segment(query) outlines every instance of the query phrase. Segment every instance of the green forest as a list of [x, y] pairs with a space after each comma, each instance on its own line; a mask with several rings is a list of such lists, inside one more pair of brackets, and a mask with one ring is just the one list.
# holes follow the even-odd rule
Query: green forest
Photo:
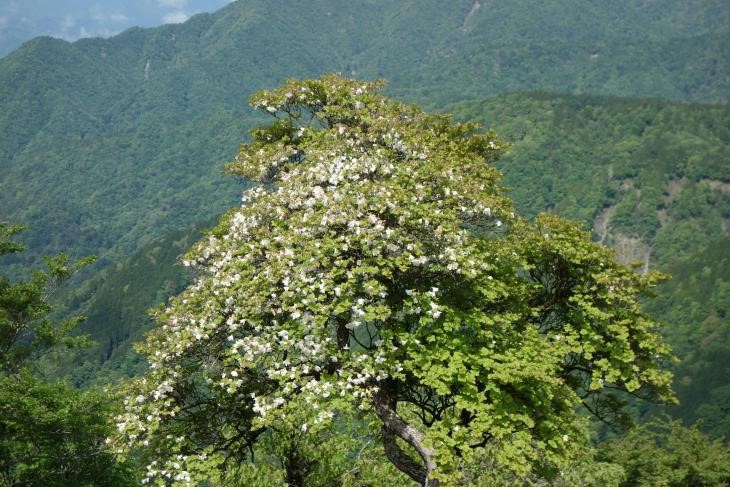
[[239, 0], [213, 14], [199, 14], [182, 24], [129, 30], [109, 39], [33, 39], [0, 62], [0, 485], [383, 485], [720, 486], [730, 484], [730, 256], [730, 126], [728, 48], [730, 9], [721, 2], [513, 2], [357, 1], [345, 7], [327, 0], [308, 2]]

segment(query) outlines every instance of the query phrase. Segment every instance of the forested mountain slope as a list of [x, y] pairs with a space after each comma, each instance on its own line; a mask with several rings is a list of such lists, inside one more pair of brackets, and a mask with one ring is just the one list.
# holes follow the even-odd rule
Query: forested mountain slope
[[458, 104], [451, 109], [463, 118], [478, 120], [514, 141], [511, 152], [499, 163], [519, 209], [527, 215], [546, 210], [584, 221], [599, 241], [617, 248], [619, 258], [670, 273], [672, 279], [660, 288], [658, 298], [647, 303], [647, 309], [666, 324], [664, 333], [681, 361], [675, 368], [675, 384], [681, 403], [672, 413], [691, 421], [702, 418], [708, 433], [730, 437], [730, 415], [727, 408], [730, 395], [727, 379], [730, 375], [730, 265], [730, 107], [726, 105], [694, 105], [647, 100], [588, 96], [560, 96], [541, 94], [511, 94], [478, 102]]
[[567, 93], [585, 92], [709, 102], [726, 100], [730, 91], [728, 38], [730, 10], [724, 1], [651, 1], [591, 2], [583, 0], [500, 2], [465, 0], [451, 2], [376, 0], [348, 2], [347, 8], [332, 0], [296, 1], [238, 0], [215, 14], [201, 14], [182, 24], [149, 29], [131, 29], [110, 39], [87, 39], [73, 43], [38, 37], [0, 61], [0, 213], [7, 220], [32, 223], [25, 240], [37, 255], [67, 249], [76, 255], [99, 254], [101, 265], [130, 252], [151, 239], [193, 221], [204, 219], [237, 202], [240, 187], [221, 175], [220, 168], [253, 123], [244, 101], [254, 90], [275, 84], [285, 77], [313, 77], [332, 70], [361, 78], [385, 77], [391, 81], [389, 92], [432, 108], [463, 99], [471, 99], [514, 90], [543, 90]]
[[88, 334], [93, 341], [91, 349], [78, 350], [73, 353], [63, 350], [53, 354], [44, 361], [45, 373], [51, 376], [70, 376], [74, 385], [80, 387], [113, 383], [120, 378], [136, 375], [146, 368], [146, 361], [133, 351], [131, 345], [142, 340], [152, 325], [151, 310], [171, 296], [180, 292], [188, 281], [188, 276], [179, 261], [180, 255], [188, 250], [200, 237], [201, 229], [213, 227], [213, 220], [207, 223], [190, 226], [170, 233], [145, 245], [133, 254], [83, 281], [79, 287], [63, 289], [65, 309], [60, 310], [60, 314], [67, 314], [71, 311], [81, 309], [85, 312], [86, 320], [82, 325], [82, 332]]
[[512, 152], [500, 162], [513, 196], [527, 215], [546, 210], [587, 222], [595, 229], [598, 239], [608, 244], [626, 243], [633, 238], [647, 244], [646, 254], [633, 254], [637, 261], [648, 256], [651, 263], [662, 267], [674, 264], [704, 249], [714, 241], [727, 237], [730, 208], [729, 190], [730, 172], [730, 108], [726, 105], [694, 105], [646, 99], [629, 99], [589, 96], [558, 96], [546, 94], [510, 94], [478, 102], [456, 104], [449, 109], [463, 118], [478, 121], [513, 141]]

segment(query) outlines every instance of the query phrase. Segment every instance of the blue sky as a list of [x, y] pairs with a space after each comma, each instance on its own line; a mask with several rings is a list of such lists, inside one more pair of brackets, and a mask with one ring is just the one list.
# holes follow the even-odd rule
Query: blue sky
[[151, 27], [165, 23], [178, 23], [184, 21], [195, 13], [216, 11], [227, 4], [232, 0], [0, 0], [0, 56], [4, 56], [24, 42], [38, 35], [48, 35], [69, 40], [75, 40], [82, 37], [108, 37], [133, 26]]

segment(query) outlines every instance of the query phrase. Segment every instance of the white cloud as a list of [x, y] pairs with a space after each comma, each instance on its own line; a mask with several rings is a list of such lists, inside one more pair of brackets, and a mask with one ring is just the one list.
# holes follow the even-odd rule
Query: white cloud
[[60, 22], [56, 27], [56, 32], [47, 32], [40, 35], [45, 34], [70, 41], [78, 38], [77, 31], [77, 21], [72, 15], [68, 14], [61, 19], [59, 18]]
[[101, 24], [105, 26], [110, 23], [128, 22], [130, 20], [129, 17], [119, 12], [114, 12], [108, 13], [101, 5], [97, 3], [91, 10], [90, 8], [91, 17], [95, 22]]
[[75, 19], [70, 15], [66, 15], [63, 20], [61, 25], [62, 31], [66, 31], [74, 27], [76, 23]]
[[2, 7], [2, 8], [4, 12], [2, 13], [14, 14], [19, 12], [19, 10], [18, 5], [16, 1], [13, 0], [8, 3]]
[[129, 17], [123, 14], [119, 13], [113, 13], [108, 16], [109, 20], [113, 22], [126, 22], [130, 20]]
[[185, 12], [181, 11], [171, 12], [164, 15], [162, 19], [164, 23], [181, 23], [186, 21], [189, 17]]
[[189, 0], [158, 0], [159, 5], [162, 7], [171, 7], [180, 10], [184, 8], [187, 4]]
[[51, 34], [52, 36], [61, 38], [67, 40], [72, 40], [78, 37], [76, 34], [76, 28], [77, 22], [75, 18], [71, 15], [67, 13], [61, 21], [57, 28], [57, 32]]
[[120, 13], [107, 13], [97, 4], [91, 9], [86, 17], [78, 17], [68, 14], [61, 18], [55, 32], [50, 32], [51, 35], [70, 41], [76, 40], [80, 38], [101, 37], [109, 37], [118, 33], [125, 27], [125, 23], [129, 21], [128, 17]]

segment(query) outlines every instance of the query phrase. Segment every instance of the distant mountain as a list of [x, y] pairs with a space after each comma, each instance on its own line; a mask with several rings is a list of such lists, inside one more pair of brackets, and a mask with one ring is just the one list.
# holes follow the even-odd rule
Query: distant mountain
[[730, 225], [730, 106], [689, 104], [655, 100], [589, 96], [559, 96], [547, 94], [510, 94], [479, 101], [453, 105], [449, 109], [462, 118], [479, 121], [513, 141], [513, 149], [500, 163], [505, 174], [505, 181], [523, 214], [531, 215], [546, 210], [586, 222], [602, 243], [619, 246], [626, 257], [649, 262], [652, 267], [667, 267], [706, 249], [712, 242], [728, 237]]
[[231, 1], [229, 0], [65, 0], [4, 0], [0, 5], [0, 57], [5, 56], [30, 39], [40, 35], [47, 35], [67, 40], [74, 40], [84, 37], [108, 37], [133, 26], [151, 27], [167, 23], [181, 23], [194, 13], [215, 11]]
[[305, 3], [292, 0], [240, 0], [213, 14], [198, 14], [185, 23], [150, 29], [131, 29], [110, 39], [86, 39], [74, 43], [39, 37], [0, 61], [0, 215], [5, 219], [32, 224], [25, 237], [33, 252], [44, 253], [67, 250], [76, 255], [98, 254], [102, 265], [129, 253], [155, 237], [218, 212], [236, 203], [241, 188], [220, 174], [221, 163], [230, 157], [256, 119], [245, 107], [246, 98], [257, 89], [277, 84], [283, 77], [312, 77], [331, 70], [362, 78], [384, 77], [391, 81], [389, 93], [436, 109], [452, 102], [519, 90], [640, 96], [707, 102], [727, 102], [730, 91], [730, 8], [723, 0], [594, 2], [585, 0], [496, 2], [484, 0], [355, 0], [344, 4], [330, 0], [313, 0]]

